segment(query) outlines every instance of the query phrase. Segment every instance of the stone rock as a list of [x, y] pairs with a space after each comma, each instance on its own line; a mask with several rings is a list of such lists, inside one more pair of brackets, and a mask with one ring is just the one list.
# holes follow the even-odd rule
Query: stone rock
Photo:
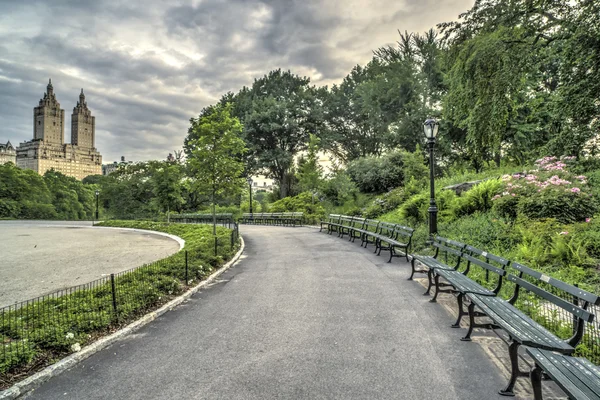
[[481, 180], [477, 180], [475, 181], [464, 182], [462, 183], [456, 184], [444, 187], [443, 190], [451, 190], [455, 192], [458, 195], [470, 189], [474, 186], [483, 181]]

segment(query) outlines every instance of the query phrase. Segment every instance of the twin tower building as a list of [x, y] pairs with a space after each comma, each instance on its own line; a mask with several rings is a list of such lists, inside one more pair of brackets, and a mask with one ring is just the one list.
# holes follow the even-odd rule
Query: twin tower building
[[65, 113], [57, 100], [50, 80], [46, 92], [33, 112], [34, 134], [33, 140], [22, 143], [16, 148], [16, 155], [17, 167], [34, 170], [42, 175], [48, 170], [52, 169], [81, 180], [88, 175], [102, 174], [102, 157], [95, 147], [95, 118], [89, 109], [82, 89], [79, 99], [71, 117], [71, 143], [65, 143], [64, 136], [64, 119]]

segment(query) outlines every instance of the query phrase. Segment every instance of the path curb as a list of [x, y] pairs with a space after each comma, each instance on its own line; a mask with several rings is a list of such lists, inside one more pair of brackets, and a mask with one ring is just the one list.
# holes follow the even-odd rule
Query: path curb
[[67, 370], [101, 350], [122, 339], [169, 311], [181, 304], [201, 289], [215, 281], [221, 274], [227, 270], [239, 260], [245, 248], [245, 242], [240, 234], [240, 249], [229, 262], [208, 277], [208, 278], [186, 292], [158, 309], [147, 314], [122, 329], [99, 340], [85, 347], [78, 352], [70, 355], [50, 366], [3, 391], [0, 391], [0, 400], [10, 400], [15, 399], [38, 387], [43, 383]]

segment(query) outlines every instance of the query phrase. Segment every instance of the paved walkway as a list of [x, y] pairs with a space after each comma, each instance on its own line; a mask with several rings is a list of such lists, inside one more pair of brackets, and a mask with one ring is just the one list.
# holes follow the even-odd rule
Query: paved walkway
[[388, 265], [384, 256], [378, 257], [356, 244], [306, 228], [241, 226], [246, 243], [246, 258], [221, 276], [222, 280], [194, 296], [189, 302], [166, 314], [128, 338], [100, 352], [37, 389], [30, 398], [37, 399], [395, 399], [498, 399], [497, 391], [505, 382], [478, 344], [459, 342], [462, 331], [449, 328], [454, 319], [440, 306], [428, 302], [420, 285], [406, 280], [409, 266], [398, 258]]

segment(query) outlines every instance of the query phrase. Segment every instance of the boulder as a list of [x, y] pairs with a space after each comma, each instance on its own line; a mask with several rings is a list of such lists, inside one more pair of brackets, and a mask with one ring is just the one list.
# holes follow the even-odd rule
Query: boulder
[[454, 191], [457, 195], [459, 195], [464, 192], [467, 191], [479, 183], [483, 181], [481, 180], [477, 180], [475, 181], [464, 182], [462, 183], [456, 184], [444, 187], [443, 190], [450, 190]]

